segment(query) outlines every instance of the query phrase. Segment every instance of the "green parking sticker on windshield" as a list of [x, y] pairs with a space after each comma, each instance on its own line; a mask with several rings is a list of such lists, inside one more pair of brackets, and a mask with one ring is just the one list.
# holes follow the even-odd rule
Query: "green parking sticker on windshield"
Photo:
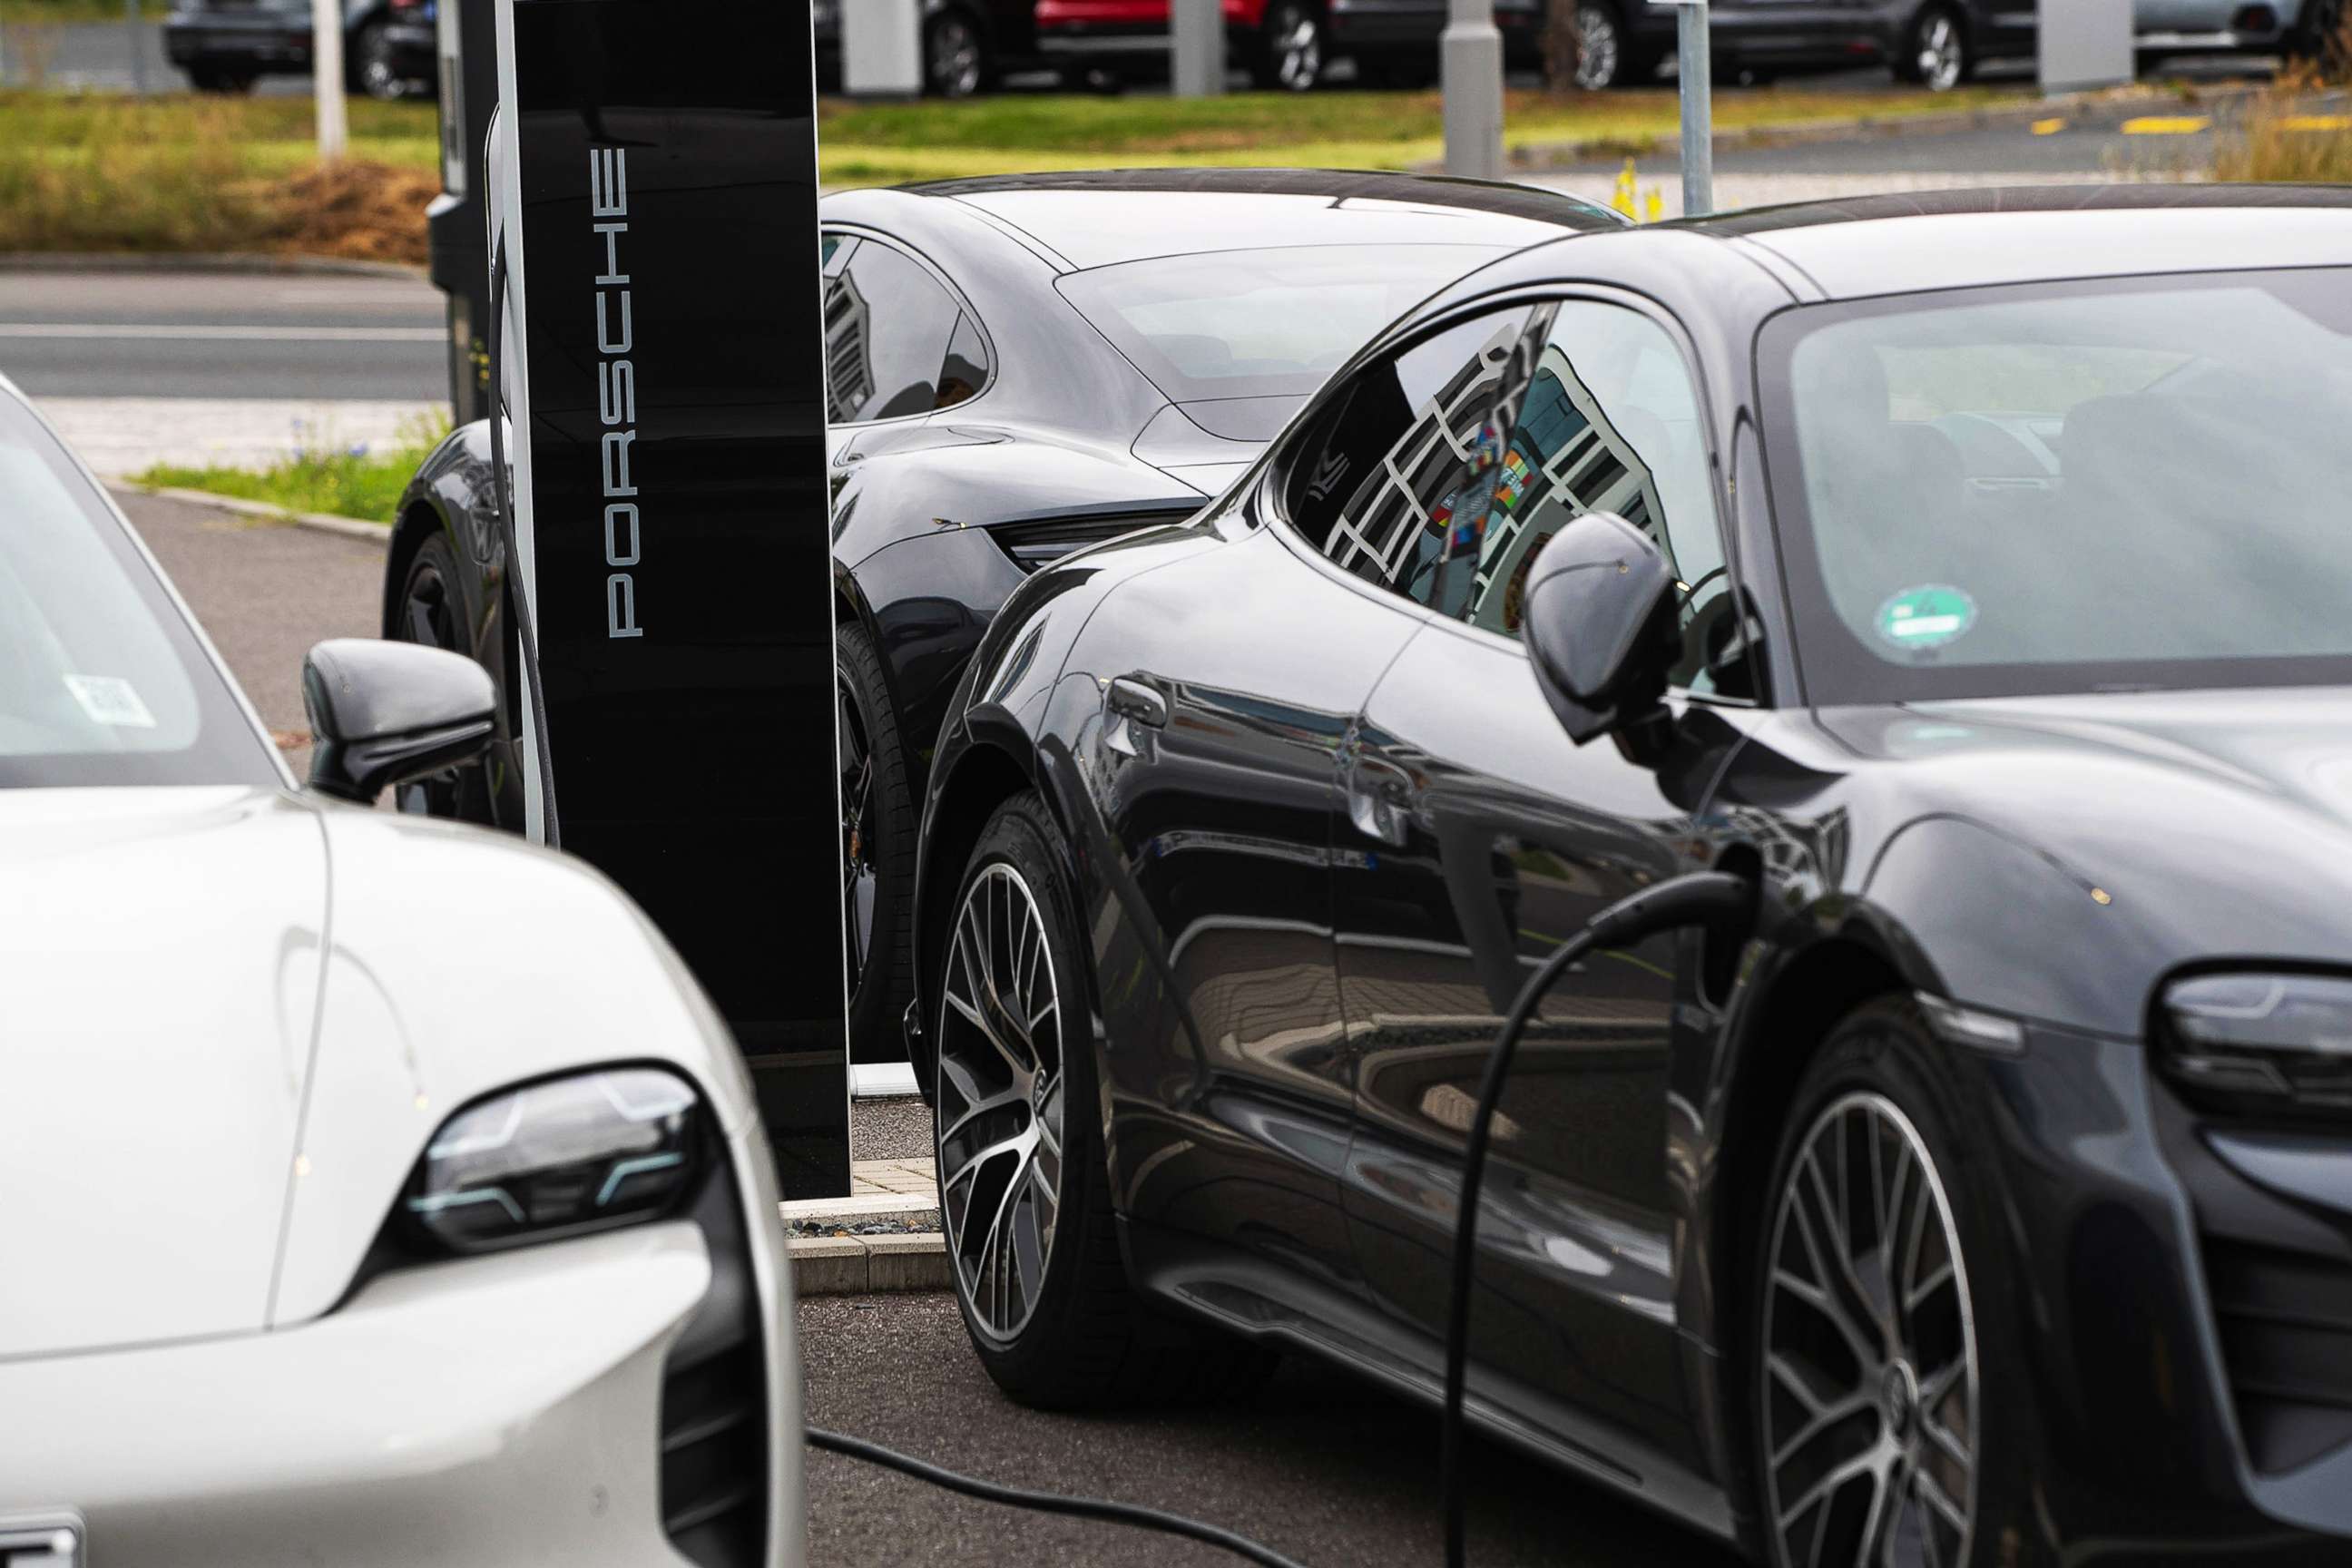
[[1903, 590], [1885, 601], [1877, 611], [1876, 629], [1882, 639], [1897, 647], [1920, 649], [1938, 647], [1953, 642], [1971, 628], [1978, 616], [1976, 602], [1965, 591], [1949, 585], [1932, 584]]

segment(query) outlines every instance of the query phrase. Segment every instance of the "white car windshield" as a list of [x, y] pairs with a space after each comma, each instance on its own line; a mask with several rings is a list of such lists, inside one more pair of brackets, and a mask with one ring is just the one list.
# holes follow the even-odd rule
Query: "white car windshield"
[[77, 466], [22, 405], [0, 391], [0, 786], [280, 782], [248, 720], [142, 555]]

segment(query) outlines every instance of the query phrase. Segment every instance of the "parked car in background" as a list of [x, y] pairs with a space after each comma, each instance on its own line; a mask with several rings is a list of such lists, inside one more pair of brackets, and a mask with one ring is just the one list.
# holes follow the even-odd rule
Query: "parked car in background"
[[[165, 54], [200, 92], [243, 93], [264, 75], [309, 73], [312, 68], [313, 36], [310, 0], [180, 0], [163, 26]], [[432, 93], [436, 78], [436, 0], [344, 0], [344, 60], [348, 89], [379, 99], [391, 100]]]
[[360, 808], [377, 789], [485, 742], [495, 698], [480, 668], [431, 649], [356, 639], [320, 644], [305, 672], [316, 751], [305, 790], [109, 495], [2, 379], [0, 387], [0, 1098], [16, 1109], [0, 1152], [0, 1559], [16, 1564], [334, 1563], [351, 1568], [545, 1562], [580, 1568], [798, 1563], [802, 1526], [800, 1378], [771, 1152], [737, 1045], [675, 952], [633, 904], [585, 864], [503, 837]]
[[2246, 53], [2318, 57], [2338, 37], [2346, 15], [2344, 0], [2134, 0], [2137, 46], [2143, 69], [2178, 54]]
[[1717, 73], [1768, 77], [1782, 69], [1883, 61], [1897, 79], [1943, 92], [1967, 82], [1985, 60], [2032, 57], [2038, 35], [2035, 7], [2011, 0], [1848, 0], [1837, 5], [1793, 4], [1789, 0], [1714, 0], [1709, 8], [1711, 49]]
[[[1422, 86], [1435, 81], [1439, 67], [1438, 43], [1450, 9], [1445, 0], [1222, 0], [1229, 54], [1260, 88], [1306, 91], [1322, 83], [1334, 59], [1352, 57], [1368, 79], [1393, 85]], [[1170, 0], [1036, 0], [1035, 19], [1039, 51], [1072, 73], [1095, 70], [1151, 74], [1167, 70], [1171, 23]], [[1545, 0], [1496, 0], [1494, 12], [1513, 64], [1539, 63]], [[1619, 0], [1597, 0], [1591, 8], [1614, 12]], [[1671, 38], [1673, 25], [1669, 13], [1664, 32]]]
[[[935, 96], [962, 99], [988, 89], [1004, 69], [1036, 64], [1035, 0], [921, 0], [922, 70], [925, 91]], [[820, 91], [839, 92], [842, 85], [841, 10], [845, 0], [811, 0]]]
[[[1622, 226], [1617, 215], [1577, 199], [1517, 186], [1387, 174], [1233, 170], [1115, 172], [994, 178], [836, 194], [822, 200], [837, 633], [843, 878], [848, 907], [852, 1049], [860, 1063], [903, 1058], [899, 1023], [912, 990], [906, 907], [913, 874], [917, 815], [940, 719], [996, 609], [1030, 573], [1076, 549], [1197, 510], [1247, 466], [1288, 416], [1362, 341], [1430, 291], [1512, 249], [1568, 233]], [[492, 500], [487, 426], [460, 428], [422, 467], [402, 500], [385, 580], [384, 633], [473, 655], [512, 688], [511, 617]], [[521, 789], [509, 707], [488, 763], [411, 786], [403, 808], [520, 826]]]
[[917, 1079], [935, 1092], [942, 1228], [977, 1358], [1013, 1397], [1055, 1409], [1232, 1387], [1283, 1351], [1324, 1357], [1390, 1390], [1439, 1399], [1465, 1144], [1497, 1032], [1531, 974], [1602, 910], [1700, 868], [1755, 880], [1752, 917], [1588, 953], [1536, 1007], [1499, 1102], [1477, 1229], [1467, 1416], [1476, 1427], [1785, 1568], [2032, 1564], [2342, 1565], [2352, 1557], [2352, 191], [2145, 184], [1863, 197], [1559, 240], [1472, 273], [1368, 344], [1211, 507], [1042, 569], [1002, 608], [950, 710], [929, 773], [917, 910]]

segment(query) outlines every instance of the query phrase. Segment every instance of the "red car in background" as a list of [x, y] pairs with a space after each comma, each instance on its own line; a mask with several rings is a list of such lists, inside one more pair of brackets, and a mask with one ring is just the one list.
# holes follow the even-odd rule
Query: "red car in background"
[[[1305, 90], [1319, 84], [1335, 57], [1353, 57], [1366, 77], [1396, 86], [1423, 86], [1437, 79], [1440, 38], [1448, 16], [1447, 0], [1223, 0], [1230, 53], [1261, 88]], [[1171, 23], [1169, 0], [1038, 0], [1034, 16], [1038, 51], [1069, 71], [1165, 68]], [[1515, 64], [1539, 60], [1545, 0], [1496, 0], [1495, 15]]]

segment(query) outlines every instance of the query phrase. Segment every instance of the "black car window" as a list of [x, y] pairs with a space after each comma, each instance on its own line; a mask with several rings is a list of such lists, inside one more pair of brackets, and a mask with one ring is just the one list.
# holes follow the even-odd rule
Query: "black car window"
[[1469, 319], [1358, 373], [1322, 406], [1287, 456], [1284, 505], [1290, 522], [1341, 568], [1449, 614], [1467, 584], [1448, 556], [1447, 541], [1466, 521], [1463, 510], [1500, 462], [1506, 422], [1497, 420], [1511, 359], [1525, 350], [1532, 311], [1521, 306]]
[[889, 246], [867, 240], [859, 245], [845, 269], [826, 282], [824, 300], [829, 419], [835, 423], [867, 421], [928, 412], [936, 405], [942, 367], [961, 309], [947, 289], [913, 258]]
[[1648, 533], [1667, 557], [1682, 587], [1685, 650], [1674, 681], [1693, 691], [1744, 695], [1748, 682], [1718, 679], [1737, 631], [1696, 390], [1679, 349], [1665, 330], [1636, 310], [1596, 301], [1572, 300], [1476, 316], [1361, 373], [1319, 413], [1297, 448], [1287, 473], [1287, 516], [1339, 565], [1439, 613], [1503, 636], [1517, 637], [1523, 584], [1532, 558], [1570, 519], [1590, 511], [1615, 512]]
[[1685, 647], [1675, 684], [1706, 693], [1717, 689], [1709, 662], [1730, 642], [1732, 597], [1711, 487], [1706, 439], [1693, 382], [1678, 346], [1661, 325], [1638, 310], [1603, 302], [1571, 300], [1557, 306], [1517, 405], [1517, 416], [1474, 540], [1457, 539], [1456, 552], [1476, 545], [1475, 576], [1448, 613], [1499, 635], [1518, 636], [1523, 584], [1534, 556], [1570, 520], [1588, 512], [1612, 512], [1645, 531], [1666, 557], [1682, 594]]
[[951, 339], [939, 381], [935, 406], [945, 409], [976, 395], [987, 383], [989, 372], [987, 349], [975, 322], [968, 312], [961, 318]]

